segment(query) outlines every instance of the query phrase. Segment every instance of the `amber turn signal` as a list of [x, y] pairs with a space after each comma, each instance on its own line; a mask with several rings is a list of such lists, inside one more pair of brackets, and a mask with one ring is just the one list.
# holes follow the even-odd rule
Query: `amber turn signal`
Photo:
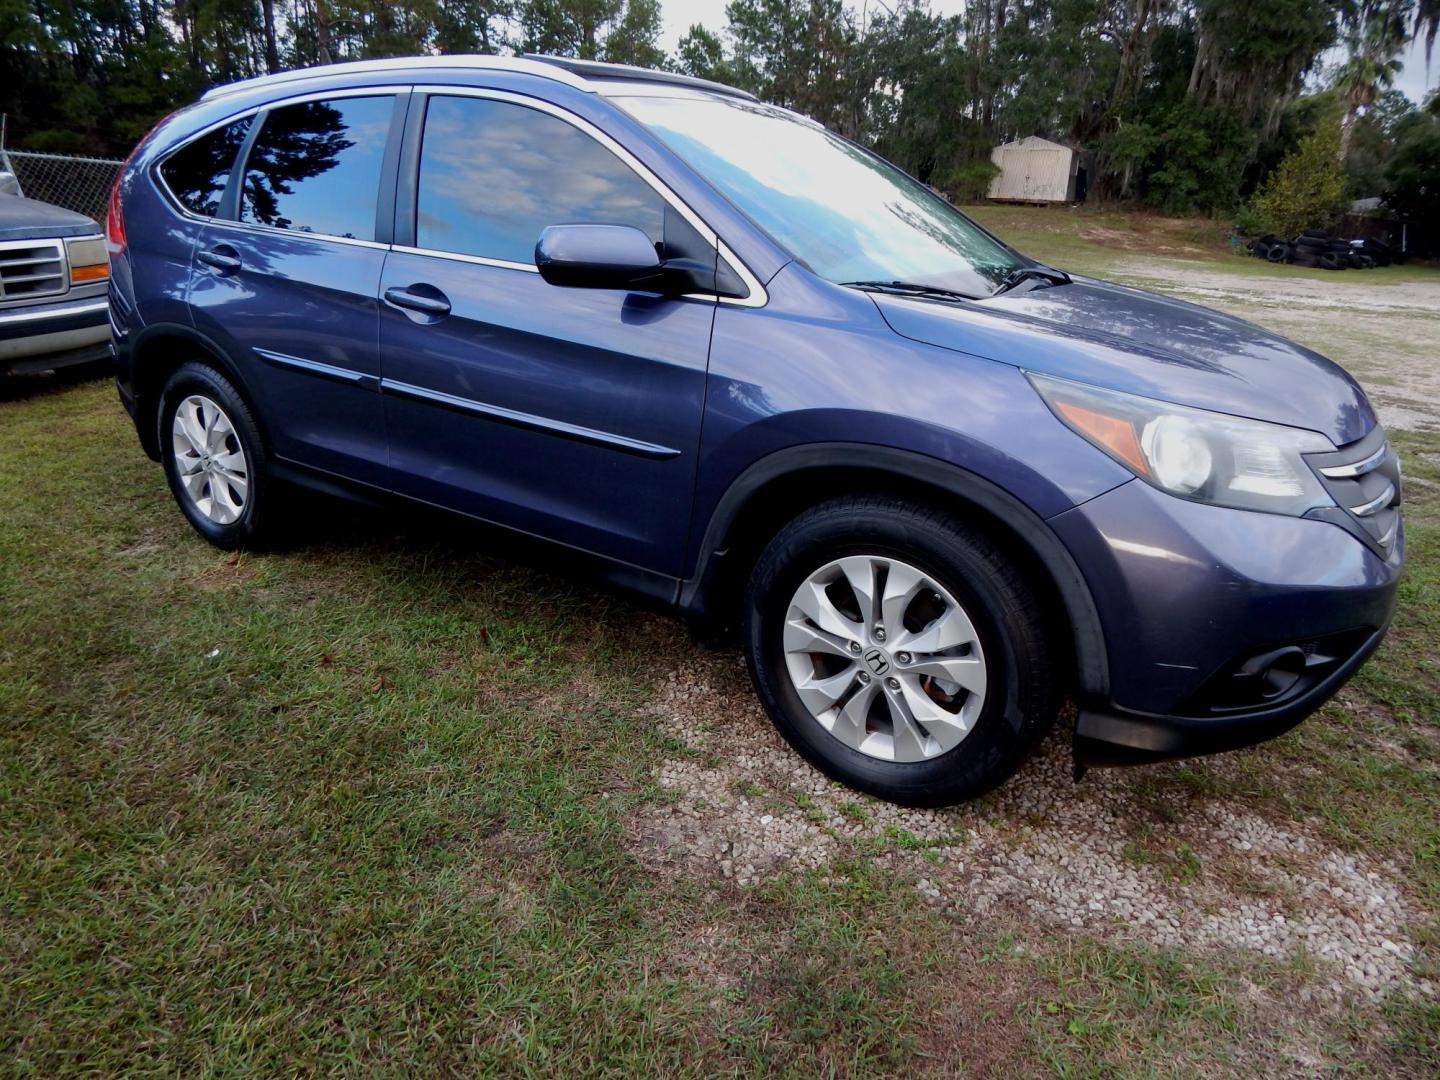
[[1096, 442], [1100, 444], [1142, 476], [1150, 476], [1150, 468], [1141, 450], [1134, 424], [1130, 420], [1105, 414], [1069, 401], [1057, 400], [1055, 406], [1069, 423]]
[[109, 266], [107, 262], [83, 266], [72, 266], [70, 274], [72, 284], [79, 284], [109, 279]]

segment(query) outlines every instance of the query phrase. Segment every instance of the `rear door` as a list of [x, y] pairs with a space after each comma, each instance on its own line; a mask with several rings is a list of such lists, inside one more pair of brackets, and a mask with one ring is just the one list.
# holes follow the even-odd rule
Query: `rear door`
[[386, 425], [389, 433], [393, 487], [408, 495], [664, 574], [679, 573], [688, 525], [715, 297], [553, 287], [540, 278], [532, 257], [540, 232], [553, 223], [633, 224], [663, 248], [662, 253], [715, 261], [717, 250], [616, 144], [572, 115], [545, 103], [515, 95], [436, 90], [427, 97], [417, 92], [401, 164], [396, 243], [383, 271], [380, 328]]
[[231, 185], [219, 218], [206, 226], [197, 246], [190, 298], [197, 329], [215, 338], [242, 367], [277, 456], [320, 470], [381, 487], [388, 485], [379, 363], [377, 293], [393, 220], [393, 175], [408, 94], [368, 89], [282, 103], [261, 112], [252, 125], [243, 153], [241, 183]]

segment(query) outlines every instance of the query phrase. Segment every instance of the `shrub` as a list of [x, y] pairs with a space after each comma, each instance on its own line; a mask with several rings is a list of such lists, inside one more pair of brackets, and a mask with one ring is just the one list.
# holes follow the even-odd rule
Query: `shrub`
[[1328, 227], [1338, 219], [1346, 204], [1346, 178], [1338, 159], [1339, 135], [1335, 125], [1325, 124], [1301, 141], [1263, 182], [1250, 201], [1242, 218], [1250, 231], [1293, 237], [1310, 228]]

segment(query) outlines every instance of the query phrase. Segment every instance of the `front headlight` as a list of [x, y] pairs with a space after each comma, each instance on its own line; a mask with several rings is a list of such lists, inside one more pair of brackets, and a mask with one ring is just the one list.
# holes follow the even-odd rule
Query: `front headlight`
[[1027, 376], [1059, 420], [1155, 487], [1179, 497], [1221, 506], [1300, 516], [1313, 508], [1333, 505], [1333, 501], [1301, 455], [1335, 450], [1328, 439], [1316, 432], [1195, 409], [1029, 372]]

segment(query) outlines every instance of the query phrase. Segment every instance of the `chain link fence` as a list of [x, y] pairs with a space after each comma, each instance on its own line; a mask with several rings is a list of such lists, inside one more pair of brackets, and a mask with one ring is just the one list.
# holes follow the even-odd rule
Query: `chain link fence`
[[0, 170], [14, 172], [25, 196], [84, 214], [103, 223], [110, 190], [122, 164], [120, 160], [24, 151], [0, 146]]

